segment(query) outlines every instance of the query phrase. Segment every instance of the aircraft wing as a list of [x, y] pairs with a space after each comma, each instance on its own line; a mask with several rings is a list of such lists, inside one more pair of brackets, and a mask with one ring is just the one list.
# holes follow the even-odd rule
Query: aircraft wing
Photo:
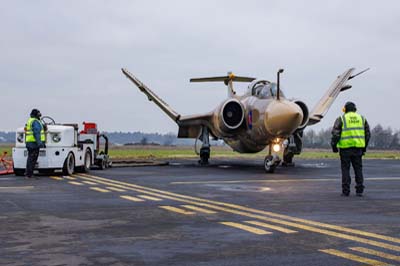
[[125, 76], [130, 80], [148, 97], [149, 101], [153, 101], [161, 109], [172, 119], [177, 123], [179, 127], [178, 138], [198, 138], [201, 132], [202, 126], [208, 126], [212, 132], [212, 118], [213, 114], [212, 112], [204, 114], [196, 115], [181, 116], [180, 114], [175, 111], [155, 93], [137, 78], [132, 74], [123, 68], [122, 71]]
[[213, 129], [212, 122], [213, 112], [210, 112], [205, 114], [195, 115], [182, 116], [177, 123], [179, 127], [178, 138], [198, 138], [200, 135], [202, 130], [202, 126], [206, 126], [210, 129], [210, 133], [215, 136], [213, 133]]
[[346, 84], [348, 80], [356, 76], [356, 75], [352, 76], [353, 71], [356, 69], [350, 68], [342, 74], [336, 78], [336, 79], [329, 88], [323, 97], [319, 101], [313, 109], [310, 114], [309, 121], [307, 125], [312, 125], [317, 123], [321, 121], [321, 120], [325, 115], [341, 91], [343, 91], [351, 88], [351, 86]]

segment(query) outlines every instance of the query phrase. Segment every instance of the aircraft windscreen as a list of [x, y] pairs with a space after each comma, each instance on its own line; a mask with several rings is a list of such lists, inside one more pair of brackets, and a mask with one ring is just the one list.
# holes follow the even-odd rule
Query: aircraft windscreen
[[[257, 84], [257, 85], [253, 87], [252, 94], [252, 95], [257, 97], [261, 99], [266, 99], [274, 97], [278, 96], [277, 95], [277, 85], [274, 83], [268, 83], [264, 84]], [[283, 94], [281, 90], [280, 93], [283, 97]]]

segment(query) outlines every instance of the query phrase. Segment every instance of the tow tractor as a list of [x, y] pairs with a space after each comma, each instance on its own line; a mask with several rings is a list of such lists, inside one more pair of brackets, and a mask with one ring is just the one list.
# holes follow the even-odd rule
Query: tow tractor
[[[57, 124], [51, 117], [45, 116], [42, 119], [43, 124], [47, 126], [45, 148], [40, 148], [38, 161], [35, 169], [44, 174], [51, 174], [57, 171], [61, 170], [63, 175], [71, 175], [75, 172], [88, 172], [92, 167], [96, 167], [103, 169], [111, 167], [112, 163], [108, 155], [108, 139], [106, 135], [99, 133], [96, 123], [91, 123], [83, 122], [84, 128], [82, 131], [78, 132], [78, 124]], [[16, 143], [12, 153], [14, 171], [15, 175], [20, 176], [24, 175], [27, 159], [28, 152], [25, 146], [25, 128], [18, 128], [16, 132]], [[104, 150], [100, 150], [100, 144], [102, 138], [104, 142]]]

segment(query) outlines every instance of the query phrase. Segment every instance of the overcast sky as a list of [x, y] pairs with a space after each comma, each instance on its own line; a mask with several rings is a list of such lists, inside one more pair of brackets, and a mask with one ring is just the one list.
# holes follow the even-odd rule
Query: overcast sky
[[341, 94], [317, 129], [331, 126], [346, 101], [351, 100], [357, 104], [360, 113], [364, 114], [372, 125], [380, 124], [400, 129], [399, 109], [400, 81], [400, 1], [392, 1], [204, 1], [70, 1], [1, 1], [0, 18], [0, 103], [2, 115], [0, 130], [11, 130], [24, 125], [32, 108], [39, 108], [44, 115], [50, 115], [58, 122], [81, 123], [85, 121], [98, 122], [100, 130], [115, 131], [176, 132], [178, 127], [121, 74], [120, 68], [125, 67], [155, 91], [179, 113], [184, 115], [209, 111], [226, 98], [227, 92], [223, 84], [215, 83], [189, 84], [189, 78], [225, 74], [230, 70], [236, 74], [275, 80], [277, 68], [286, 68], [281, 81], [286, 96], [302, 99], [311, 109], [336, 77], [350, 67], [362, 68], [371, 67], [370, 71], [351, 82], [354, 88]]

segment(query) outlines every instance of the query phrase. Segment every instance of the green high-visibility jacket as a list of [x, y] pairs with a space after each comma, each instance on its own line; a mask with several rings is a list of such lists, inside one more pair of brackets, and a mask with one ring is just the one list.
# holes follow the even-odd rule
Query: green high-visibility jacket
[[31, 142], [36, 142], [36, 140], [34, 136], [32, 128], [32, 124], [34, 121], [38, 121], [41, 126], [40, 136], [40, 140], [43, 142], [47, 141], [46, 140], [46, 137], [43, 125], [42, 125], [41, 121], [36, 118], [31, 118], [33, 117], [29, 118], [27, 123], [26, 126], [25, 137], [25, 141], [26, 143]]
[[366, 148], [365, 133], [365, 119], [361, 115], [354, 112], [348, 112], [341, 117], [342, 121], [342, 127], [341, 136], [339, 142], [337, 143], [337, 147], [342, 149], [347, 148]]

